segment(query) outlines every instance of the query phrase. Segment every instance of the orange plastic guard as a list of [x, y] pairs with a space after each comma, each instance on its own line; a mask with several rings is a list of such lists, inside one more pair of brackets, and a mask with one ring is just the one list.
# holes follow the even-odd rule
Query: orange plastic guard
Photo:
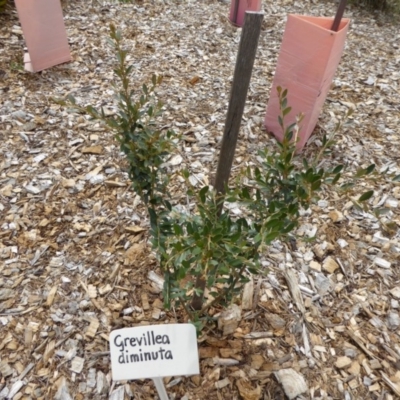
[[235, 25], [241, 27], [243, 26], [245, 14], [246, 11], [253, 11], [257, 12], [261, 11], [261, 0], [231, 0], [230, 17], [230, 21]]
[[285, 117], [285, 125], [287, 126], [294, 122], [298, 113], [304, 113], [304, 118], [302, 122], [297, 145], [298, 150], [302, 149], [313, 132], [330, 87], [333, 78], [342, 55], [350, 20], [342, 19], [338, 31], [334, 32], [330, 30], [334, 18], [314, 17], [295, 15], [289, 15], [284, 34], [270, 96], [267, 107], [265, 122], [265, 128], [281, 141], [283, 137], [283, 133], [277, 119], [280, 114], [277, 87], [280, 86], [284, 89], [288, 89], [288, 104], [293, 110]]
[[25, 58], [25, 69], [36, 72], [71, 60], [70, 52], [63, 17], [60, 0], [15, 0], [15, 2], [28, 50], [29, 56]]

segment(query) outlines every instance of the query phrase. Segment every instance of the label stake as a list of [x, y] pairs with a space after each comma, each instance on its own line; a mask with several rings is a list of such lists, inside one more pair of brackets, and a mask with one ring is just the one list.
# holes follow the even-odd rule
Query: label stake
[[163, 382], [162, 378], [153, 378], [153, 381], [155, 385], [157, 392], [160, 398], [160, 400], [169, 400], [166, 389]]

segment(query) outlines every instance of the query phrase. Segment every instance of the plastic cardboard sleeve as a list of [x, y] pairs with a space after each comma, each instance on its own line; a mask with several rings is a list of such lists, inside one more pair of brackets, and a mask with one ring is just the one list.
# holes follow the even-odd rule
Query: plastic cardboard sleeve
[[16, 5], [24, 36], [30, 57], [25, 56], [26, 69], [36, 72], [71, 60], [70, 52], [63, 17], [61, 5], [59, 0], [15, 0]]
[[261, 0], [231, 0], [230, 17], [230, 21], [235, 25], [241, 27], [243, 26], [244, 20], [245, 15], [246, 11], [254, 11], [256, 12], [261, 11]]
[[316, 125], [335, 73], [343, 52], [350, 19], [342, 19], [338, 32], [330, 31], [334, 18], [312, 17], [289, 14], [278, 59], [277, 65], [267, 109], [265, 120], [265, 128], [279, 140], [283, 140], [283, 133], [278, 121], [278, 116], [280, 115], [279, 102], [277, 91], [278, 86], [288, 90], [288, 106], [292, 107], [292, 111], [285, 117], [285, 127], [294, 123], [298, 114], [305, 114], [300, 127], [297, 149], [301, 150], [311, 135]]

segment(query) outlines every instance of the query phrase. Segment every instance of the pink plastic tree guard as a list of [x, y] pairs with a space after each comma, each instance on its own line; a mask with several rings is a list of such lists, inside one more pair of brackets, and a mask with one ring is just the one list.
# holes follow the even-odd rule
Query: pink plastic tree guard
[[25, 54], [25, 69], [32, 72], [36, 72], [71, 60], [70, 52], [63, 17], [60, 0], [15, 0], [15, 2], [29, 54]]
[[337, 32], [330, 31], [334, 18], [314, 17], [295, 15], [288, 15], [287, 21], [267, 109], [265, 120], [265, 128], [279, 140], [283, 140], [283, 133], [278, 121], [280, 113], [277, 91], [278, 86], [288, 90], [288, 104], [293, 110], [285, 117], [285, 126], [295, 123], [297, 114], [304, 113], [304, 118], [301, 124], [297, 146], [297, 150], [301, 150], [311, 135], [315, 127], [343, 52], [350, 19], [342, 19]]
[[245, 14], [246, 11], [253, 11], [257, 12], [261, 11], [261, 0], [231, 0], [230, 17], [230, 21], [235, 25], [241, 27], [243, 26]]

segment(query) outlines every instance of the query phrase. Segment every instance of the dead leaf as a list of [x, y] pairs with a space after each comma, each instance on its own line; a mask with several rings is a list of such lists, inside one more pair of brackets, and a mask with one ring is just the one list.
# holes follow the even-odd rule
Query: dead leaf
[[192, 85], [194, 85], [199, 82], [200, 78], [199, 76], [194, 76], [193, 78], [189, 80], [189, 83]]
[[143, 255], [145, 248], [145, 243], [134, 243], [125, 253], [125, 262], [132, 263], [134, 262]]
[[131, 226], [126, 226], [125, 229], [127, 232], [132, 233], [139, 233], [145, 231], [146, 229], [142, 227], [135, 225]]
[[254, 388], [251, 383], [246, 380], [242, 379], [236, 381], [236, 385], [242, 398], [245, 400], [259, 400], [261, 397], [261, 387], [257, 385]]
[[83, 147], [81, 150], [82, 153], [85, 154], [102, 154], [103, 152], [103, 147], [99, 145], [97, 145], [95, 146]]
[[52, 304], [53, 304], [54, 300], [58, 287], [58, 285], [56, 285], [52, 287], [48, 294], [46, 303], [49, 308]]

